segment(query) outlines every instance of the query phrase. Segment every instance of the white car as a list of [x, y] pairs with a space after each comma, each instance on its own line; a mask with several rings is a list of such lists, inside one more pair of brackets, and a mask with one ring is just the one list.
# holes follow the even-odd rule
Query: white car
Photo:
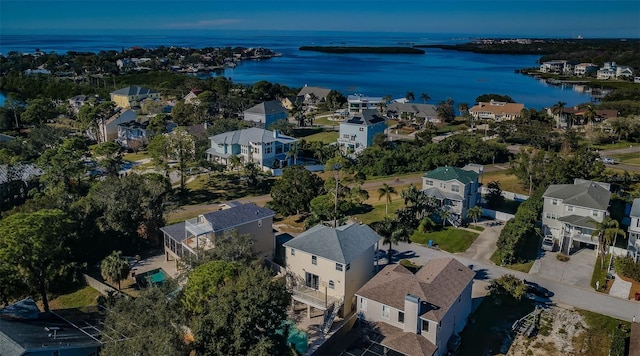
[[555, 244], [554, 240], [552, 236], [545, 236], [542, 241], [542, 245], [541, 246], [542, 250], [547, 251], [553, 251], [555, 246]]
[[604, 164], [615, 164], [615, 160], [612, 158], [608, 157], [604, 157], [602, 160]]

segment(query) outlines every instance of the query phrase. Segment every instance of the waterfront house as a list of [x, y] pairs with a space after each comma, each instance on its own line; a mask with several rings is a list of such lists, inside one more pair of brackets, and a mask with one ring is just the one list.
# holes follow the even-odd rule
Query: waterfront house
[[356, 309], [355, 292], [374, 276], [375, 264], [375, 254], [381, 237], [367, 225], [351, 224], [334, 228], [319, 224], [284, 243], [288, 284], [293, 288], [293, 300], [307, 305], [309, 316], [312, 307], [324, 311], [331, 310], [346, 315]]
[[519, 118], [524, 107], [524, 104], [500, 102], [492, 100], [489, 102], [480, 102], [472, 107], [469, 111], [470, 115], [475, 119], [491, 119], [496, 121], [511, 120]]
[[148, 98], [151, 99], [160, 99], [160, 93], [154, 90], [142, 87], [136, 86], [130, 86], [115, 91], [110, 93], [110, 100], [114, 102], [118, 107], [123, 108], [139, 107], [141, 101]]
[[275, 249], [275, 241], [272, 224], [275, 211], [249, 203], [245, 204], [235, 202], [225, 203], [221, 204], [218, 210], [199, 215], [195, 218], [160, 228], [164, 236], [164, 244], [165, 256], [167, 260], [189, 257], [194, 257], [199, 254], [215, 248], [216, 239], [226, 233], [236, 233], [240, 235], [249, 234], [253, 241], [253, 250], [259, 258], [272, 260]]
[[436, 105], [426, 104], [421, 104], [406, 102], [402, 102], [394, 101], [386, 107], [386, 116], [393, 119], [401, 119], [435, 123], [439, 123], [441, 121], [438, 117]]
[[339, 136], [337, 142], [344, 151], [352, 153], [356, 155], [366, 148], [373, 144], [373, 138], [378, 134], [384, 134], [386, 127], [386, 119], [380, 115], [377, 110], [367, 109], [360, 113], [354, 114], [346, 120], [340, 123]]
[[326, 98], [331, 91], [331, 89], [329, 89], [318, 87], [309, 86], [305, 85], [298, 94], [299, 97], [303, 97], [303, 101], [305, 105], [310, 106], [308, 105], [314, 106], [318, 104], [318, 103], [322, 103], [326, 102]]
[[633, 201], [630, 213], [630, 224], [628, 230], [628, 254], [633, 257], [636, 262], [639, 260], [640, 254], [640, 198], [633, 199]]
[[263, 171], [268, 171], [273, 168], [282, 168], [291, 164], [293, 159], [292, 157], [288, 157], [287, 153], [297, 145], [297, 139], [279, 133], [277, 130], [271, 131], [259, 128], [249, 128], [247, 129], [232, 131], [213, 136], [209, 138], [211, 145], [207, 152], [208, 160], [217, 162], [229, 167], [232, 156], [238, 156], [244, 163], [253, 162], [257, 164]]
[[610, 79], [616, 79], [617, 77], [617, 73], [618, 67], [616, 63], [617, 62], [605, 62], [603, 66], [599, 69], [597, 71], [597, 76], [596, 74], [597, 79], [607, 80]]
[[368, 97], [361, 94], [355, 94], [347, 96], [348, 110], [349, 114], [354, 114], [361, 113], [365, 110], [373, 109], [377, 109], [379, 105], [383, 100], [382, 97]]
[[[560, 112], [554, 112], [554, 108], [552, 107], [546, 109], [548, 115], [552, 117], [556, 123], [556, 128], [570, 128], [577, 125], [586, 125], [585, 115], [587, 111], [587, 108], [580, 108], [576, 107], [570, 108], [565, 108]], [[595, 114], [594, 121], [599, 122], [612, 118], [616, 118], [618, 115], [618, 111], [608, 109], [606, 110], [595, 110]]]
[[449, 257], [430, 260], [414, 274], [402, 265], [388, 265], [380, 272], [356, 292], [358, 316], [367, 322], [374, 324], [383, 336], [380, 344], [384, 347], [406, 355], [447, 355], [449, 351], [449, 340], [464, 329], [472, 307], [471, 296], [473, 279], [476, 273], [453, 258]]
[[259, 128], [268, 129], [278, 120], [287, 119], [287, 114], [286, 110], [279, 101], [274, 100], [258, 104], [248, 109], [243, 112], [243, 120], [251, 123]]
[[539, 68], [542, 73], [566, 74], [572, 73], [574, 67], [571, 63], [566, 60], [554, 60], [550, 61], [542, 62]]
[[480, 202], [479, 183], [479, 174], [470, 168], [469, 170], [453, 167], [445, 166], [426, 172], [423, 178], [423, 184], [422, 191], [428, 196], [437, 200], [442, 208], [450, 212], [448, 219], [455, 226], [459, 226], [467, 217], [467, 213], [469, 209], [474, 207]]
[[599, 242], [597, 236], [592, 236], [598, 222], [600, 222], [607, 216], [611, 193], [609, 192], [610, 184], [579, 179], [575, 179], [574, 184], [555, 184], [548, 187], [543, 195], [542, 229], [545, 235], [552, 235], [559, 245], [562, 253], [569, 254], [575, 249], [588, 245], [598, 251]]
[[580, 63], [575, 65], [574, 70], [574, 75], [580, 77], [585, 77], [597, 72], [598, 68], [598, 66], [592, 63]]

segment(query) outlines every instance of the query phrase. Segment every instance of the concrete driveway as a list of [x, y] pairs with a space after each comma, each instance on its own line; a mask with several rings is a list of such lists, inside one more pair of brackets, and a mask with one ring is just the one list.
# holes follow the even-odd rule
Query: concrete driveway
[[559, 252], [544, 252], [535, 262], [529, 273], [545, 279], [559, 282], [567, 285], [571, 285], [582, 288], [591, 288], [590, 284], [596, 260], [596, 251], [589, 249], [581, 249], [571, 255], [569, 261], [565, 262], [559, 261], [556, 257]]

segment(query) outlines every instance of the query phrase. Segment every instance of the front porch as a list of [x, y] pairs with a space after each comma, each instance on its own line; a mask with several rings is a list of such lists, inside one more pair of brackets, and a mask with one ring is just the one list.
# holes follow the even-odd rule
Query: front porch
[[573, 215], [563, 217], [558, 219], [562, 224], [560, 244], [560, 251], [568, 255], [572, 253], [582, 243], [593, 246], [597, 255], [599, 248], [599, 237], [592, 235], [596, 229], [597, 222], [589, 217], [584, 217]]

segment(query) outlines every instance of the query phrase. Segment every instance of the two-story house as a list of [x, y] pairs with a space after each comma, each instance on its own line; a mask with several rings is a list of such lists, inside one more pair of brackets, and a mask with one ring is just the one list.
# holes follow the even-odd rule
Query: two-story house
[[501, 102], [492, 100], [489, 102], [480, 102], [469, 110], [470, 115], [475, 119], [491, 119], [496, 121], [511, 120], [519, 118], [524, 107], [525, 104]]
[[262, 170], [267, 171], [273, 168], [281, 168], [290, 165], [293, 159], [286, 154], [295, 147], [298, 140], [292, 137], [280, 134], [277, 130], [273, 131], [257, 128], [249, 128], [247, 129], [232, 131], [210, 137], [211, 147], [207, 151], [208, 159], [224, 165], [230, 166], [232, 156], [239, 156], [244, 163], [252, 162], [256, 163]]
[[96, 135], [91, 128], [87, 131], [89, 137], [99, 142], [104, 142], [116, 140], [118, 137], [118, 125], [136, 121], [137, 117], [137, 113], [133, 109], [117, 108], [113, 115], [106, 120], [98, 120], [97, 125], [98, 131]]
[[298, 97], [303, 97], [303, 103], [308, 106], [315, 106], [320, 103], [326, 102], [327, 97], [332, 90], [326, 88], [309, 86], [305, 85], [298, 94]]
[[377, 110], [367, 109], [358, 114], [355, 114], [346, 120], [340, 123], [339, 136], [337, 141], [339, 145], [344, 151], [352, 153], [356, 155], [366, 148], [373, 144], [373, 138], [378, 134], [384, 134], [386, 127], [386, 121], [384, 117], [380, 115]]
[[381, 237], [367, 225], [351, 224], [334, 228], [319, 224], [283, 244], [285, 251], [285, 258], [289, 285], [293, 288], [293, 300], [307, 305], [308, 316], [311, 312], [312, 307], [326, 312], [331, 308], [346, 315], [355, 310], [355, 292], [374, 276], [375, 262], [375, 253]]
[[355, 114], [363, 112], [363, 110], [376, 109], [381, 102], [383, 101], [383, 97], [368, 97], [361, 94], [356, 94], [347, 96], [348, 110], [349, 114]]
[[592, 63], [580, 63], [575, 65], [574, 70], [574, 75], [580, 77], [585, 77], [597, 72], [598, 68], [598, 66]]
[[554, 60], [550, 61], [542, 62], [539, 68], [540, 72], [547, 73], [563, 74], [567, 74], [571, 73], [574, 67], [571, 63], [566, 60]]
[[122, 146], [128, 149], [140, 148], [148, 144], [148, 133], [146, 129], [150, 121], [146, 121], [140, 122], [136, 120], [122, 123], [117, 125], [117, 142]]
[[139, 107], [141, 102], [145, 99], [160, 99], [160, 93], [152, 89], [136, 86], [130, 86], [115, 91], [110, 93], [110, 98], [118, 107], [123, 108]]
[[452, 336], [463, 330], [472, 307], [471, 298], [472, 284], [475, 273], [457, 260], [449, 257], [429, 260], [415, 275], [401, 265], [388, 265], [380, 272], [356, 292], [358, 313], [361, 318], [375, 325], [385, 338], [379, 343], [384, 347], [406, 355], [445, 355], [449, 352], [447, 345]]
[[230, 202], [220, 205], [220, 210], [213, 211], [179, 223], [160, 228], [164, 235], [164, 245], [166, 259], [170, 261], [170, 258], [179, 259], [186, 257], [192, 257], [215, 248], [216, 238], [226, 233], [237, 233], [241, 235], [248, 234], [252, 236], [254, 253], [260, 258], [272, 260], [275, 249], [275, 241], [272, 224], [275, 212], [270, 209], [247, 203]]
[[635, 261], [638, 261], [640, 254], [640, 198], [636, 198], [633, 202], [630, 213], [630, 224], [628, 230], [628, 254], [633, 257]]
[[275, 100], [273, 101], [269, 101], [258, 104], [248, 109], [243, 112], [243, 120], [251, 123], [259, 128], [270, 129], [271, 125], [275, 123], [279, 120], [287, 120], [287, 111], [280, 102]]
[[435, 199], [440, 203], [441, 207], [451, 212], [448, 219], [454, 226], [459, 226], [466, 217], [469, 209], [474, 207], [480, 202], [479, 183], [478, 179], [479, 175], [476, 171], [463, 169], [455, 167], [444, 166], [446, 167], [439, 167], [426, 173], [423, 177], [423, 185], [422, 190], [426, 195]]
[[550, 185], [543, 195], [542, 229], [545, 235], [552, 235], [560, 247], [560, 251], [569, 255], [573, 249], [579, 248], [583, 244], [594, 247], [597, 252], [599, 243], [597, 236], [592, 236], [598, 222], [600, 222], [607, 216], [611, 193], [609, 184], [576, 179], [573, 184], [560, 184]]

